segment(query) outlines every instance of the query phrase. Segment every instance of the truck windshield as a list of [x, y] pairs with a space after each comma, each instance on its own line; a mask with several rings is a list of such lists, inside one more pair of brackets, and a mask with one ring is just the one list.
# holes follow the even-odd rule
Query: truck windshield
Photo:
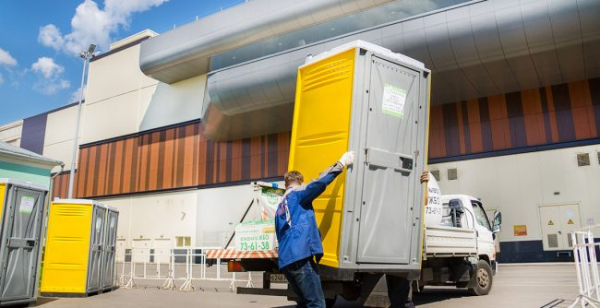
[[480, 203], [473, 201], [472, 202], [473, 211], [475, 218], [475, 219], [479, 225], [491, 231], [491, 228], [489, 223], [488, 218]]

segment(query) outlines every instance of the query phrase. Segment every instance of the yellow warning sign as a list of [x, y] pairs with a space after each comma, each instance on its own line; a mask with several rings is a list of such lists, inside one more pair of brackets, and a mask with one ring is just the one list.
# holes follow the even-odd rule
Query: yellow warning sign
[[553, 221], [551, 219], [548, 223], [548, 225], [552, 226], [553, 225], [554, 225]]
[[569, 219], [568, 223], [569, 225], [573, 225], [575, 223], [571, 220], [573, 219]]

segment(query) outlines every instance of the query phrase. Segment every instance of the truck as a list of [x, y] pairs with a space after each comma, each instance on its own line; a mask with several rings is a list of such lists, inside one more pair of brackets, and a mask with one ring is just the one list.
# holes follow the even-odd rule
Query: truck
[[[426, 285], [446, 285], [453, 283], [460, 287], [468, 287], [474, 294], [483, 295], [489, 291], [495, 266], [494, 252], [482, 242], [492, 242], [492, 228], [485, 231], [478, 221], [482, 204], [469, 196], [454, 196], [431, 213], [426, 213], [427, 188], [418, 181], [427, 164], [427, 144], [429, 121], [429, 94], [431, 74], [423, 63], [376, 45], [358, 40], [331, 49], [315, 56], [308, 55], [306, 63], [298, 69], [294, 115], [288, 169], [301, 171], [307, 178], [314, 178], [342, 153], [351, 150], [357, 153], [356, 162], [333, 181], [322, 195], [312, 202], [321, 234], [324, 252], [319, 266], [324, 292], [328, 305], [332, 305], [339, 295], [348, 300], [367, 299], [383, 275], [399, 276], [415, 282], [417, 291]], [[208, 253], [209, 258], [227, 259], [229, 272], [258, 271], [264, 272], [262, 288], [238, 288], [237, 293], [287, 296], [292, 300], [295, 296], [291, 290], [271, 287], [273, 282], [286, 282], [277, 267], [277, 251], [230, 251]], [[446, 224], [425, 227], [428, 215]]]
[[437, 224], [427, 224], [427, 217], [424, 231], [423, 258], [420, 278], [413, 284], [413, 292], [421, 292], [426, 285], [439, 286], [455, 286], [459, 288], [467, 288], [472, 295], [487, 295], [492, 288], [493, 278], [497, 271], [495, 236], [500, 231], [501, 221], [501, 213], [496, 211], [491, 223], [485, 211], [482, 200], [468, 195], [456, 194], [454, 195], [442, 195], [440, 199], [442, 204], [441, 222]]

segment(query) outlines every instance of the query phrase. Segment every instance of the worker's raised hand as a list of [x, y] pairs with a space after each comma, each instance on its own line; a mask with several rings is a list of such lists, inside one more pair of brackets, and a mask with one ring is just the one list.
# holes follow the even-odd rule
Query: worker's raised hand
[[340, 163], [344, 166], [348, 166], [353, 164], [355, 160], [355, 155], [354, 151], [349, 151], [345, 153], [342, 156], [339, 160]]
[[421, 176], [420, 181], [421, 179], [421, 183], [428, 182], [429, 180], [429, 173], [428, 171], [424, 171]]

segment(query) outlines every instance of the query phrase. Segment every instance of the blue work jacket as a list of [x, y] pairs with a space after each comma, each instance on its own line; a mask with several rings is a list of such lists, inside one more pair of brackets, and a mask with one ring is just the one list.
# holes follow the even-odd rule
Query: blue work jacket
[[312, 201], [325, 191], [327, 185], [331, 183], [343, 170], [343, 165], [338, 162], [323, 172], [318, 179], [305, 186], [301, 186], [297, 188], [289, 188], [279, 205], [275, 217], [276, 236], [279, 244], [278, 259], [279, 269], [282, 269], [294, 262], [310, 257], [315, 256], [318, 263], [323, 255], [323, 250], [320, 232], [318, 228], [312, 203]]

